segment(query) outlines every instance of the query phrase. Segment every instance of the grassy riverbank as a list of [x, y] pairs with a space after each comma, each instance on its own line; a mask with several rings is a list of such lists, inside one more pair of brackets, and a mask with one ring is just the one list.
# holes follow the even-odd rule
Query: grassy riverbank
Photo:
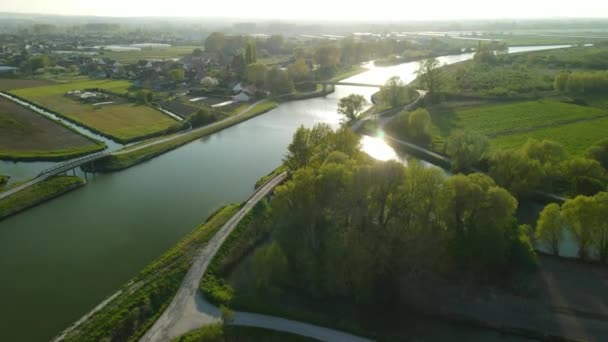
[[210, 216], [206, 221], [157, 259], [151, 263], [129, 282], [120, 289], [120, 293], [113, 298], [109, 303], [86, 319], [75, 329], [68, 331], [65, 336], [65, 341], [98, 341], [102, 340], [133, 341], [138, 340], [160, 315], [172, 299], [198, 250], [211, 239], [220, 228], [238, 211], [239, 205], [234, 204], [225, 207]]
[[10, 178], [9, 176], [1, 175], [0, 176], [0, 189], [2, 189], [8, 182]]
[[0, 220], [14, 214], [59, 196], [65, 193], [85, 184], [85, 182], [82, 178], [67, 176], [57, 176], [45, 180], [0, 200]]
[[148, 160], [179, 147], [192, 141], [201, 138], [259, 115], [276, 108], [279, 104], [271, 101], [258, 104], [245, 114], [229, 118], [223, 122], [211, 125], [182, 135], [174, 139], [129, 152], [125, 153], [112, 155], [96, 163], [96, 170], [105, 172], [121, 170]]
[[203, 327], [187, 334], [181, 336], [173, 340], [173, 342], [205, 342], [212, 341], [221, 342], [238, 341], [261, 342], [295, 342], [316, 341], [316, 340], [288, 333], [281, 332], [259, 328], [214, 324]]

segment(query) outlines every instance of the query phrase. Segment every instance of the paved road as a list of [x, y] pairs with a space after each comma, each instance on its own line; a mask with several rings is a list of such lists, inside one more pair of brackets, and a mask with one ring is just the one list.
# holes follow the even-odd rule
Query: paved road
[[[140, 340], [144, 342], [153, 341], [167, 341], [208, 324], [216, 323], [221, 321], [221, 314], [219, 309], [205, 300], [199, 292], [199, 283], [213, 257], [229, 234], [238, 224], [241, 219], [265, 196], [286, 178], [285, 173], [274, 178], [255, 192], [246, 203], [218, 232], [202, 249], [186, 275], [173, 300], [159, 318]], [[238, 325], [260, 327], [303, 335], [326, 341], [368, 341], [358, 337], [337, 331], [304, 323], [297, 322], [277, 317], [240, 312], [236, 312], [233, 324]]]

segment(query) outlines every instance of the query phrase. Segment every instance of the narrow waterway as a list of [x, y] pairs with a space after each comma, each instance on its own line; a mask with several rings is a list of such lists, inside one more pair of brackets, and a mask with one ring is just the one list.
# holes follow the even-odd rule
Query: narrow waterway
[[[189, 144], [145, 163], [117, 173], [99, 175], [85, 187], [0, 222], [0, 328], [0, 341], [46, 341], [95, 306], [200, 223], [214, 210], [227, 203], [243, 201], [251, 192], [255, 181], [279, 165], [294, 132], [301, 125], [308, 127], [321, 122], [337, 127], [341, 119], [336, 112], [338, 99], [355, 92], [369, 98], [377, 89], [371, 88], [338, 86], [333, 94], [326, 97], [286, 103], [268, 113]], [[367, 72], [347, 79], [352, 82], [382, 83], [394, 74], [410, 82], [418, 65], [414, 62], [386, 68], [373, 67]], [[363, 137], [363, 144], [382, 151], [383, 160], [405, 158], [381, 141]], [[40, 170], [40, 163], [15, 163], [15, 170], [37, 174]], [[452, 63], [472, 58], [471, 54], [440, 57], [441, 63]]]

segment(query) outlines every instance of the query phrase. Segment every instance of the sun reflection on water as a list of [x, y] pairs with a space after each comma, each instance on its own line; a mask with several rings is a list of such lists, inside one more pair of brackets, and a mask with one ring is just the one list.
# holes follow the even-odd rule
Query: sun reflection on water
[[378, 137], [373, 137], [365, 135], [361, 138], [361, 150], [363, 151], [375, 159], [382, 161], [395, 160], [400, 162], [400, 158], [392, 147], [386, 143], [382, 137], [380, 133]]

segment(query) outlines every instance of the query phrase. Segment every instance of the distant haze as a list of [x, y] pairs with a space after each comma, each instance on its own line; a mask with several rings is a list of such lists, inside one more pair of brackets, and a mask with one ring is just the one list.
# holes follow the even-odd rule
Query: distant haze
[[148, 0], [25, 0], [21, 1], [3, 0], [0, 4], [0, 12], [13, 12], [51, 14], [129, 17], [144, 16], [248, 18], [257, 19], [324, 20], [332, 21], [425, 20], [521, 18], [553, 18], [557, 17], [580, 18], [591, 18], [608, 17], [608, 0], [551, 1], [547, 0], [508, 0], [502, 1], [480, 0], [438, 0], [432, 1], [378, 0], [367, 2], [336, 0], [309, 0], [305, 1], [273, 0], [230, 0], [226, 1], [202, 0], [174, 0], [170, 1]]

